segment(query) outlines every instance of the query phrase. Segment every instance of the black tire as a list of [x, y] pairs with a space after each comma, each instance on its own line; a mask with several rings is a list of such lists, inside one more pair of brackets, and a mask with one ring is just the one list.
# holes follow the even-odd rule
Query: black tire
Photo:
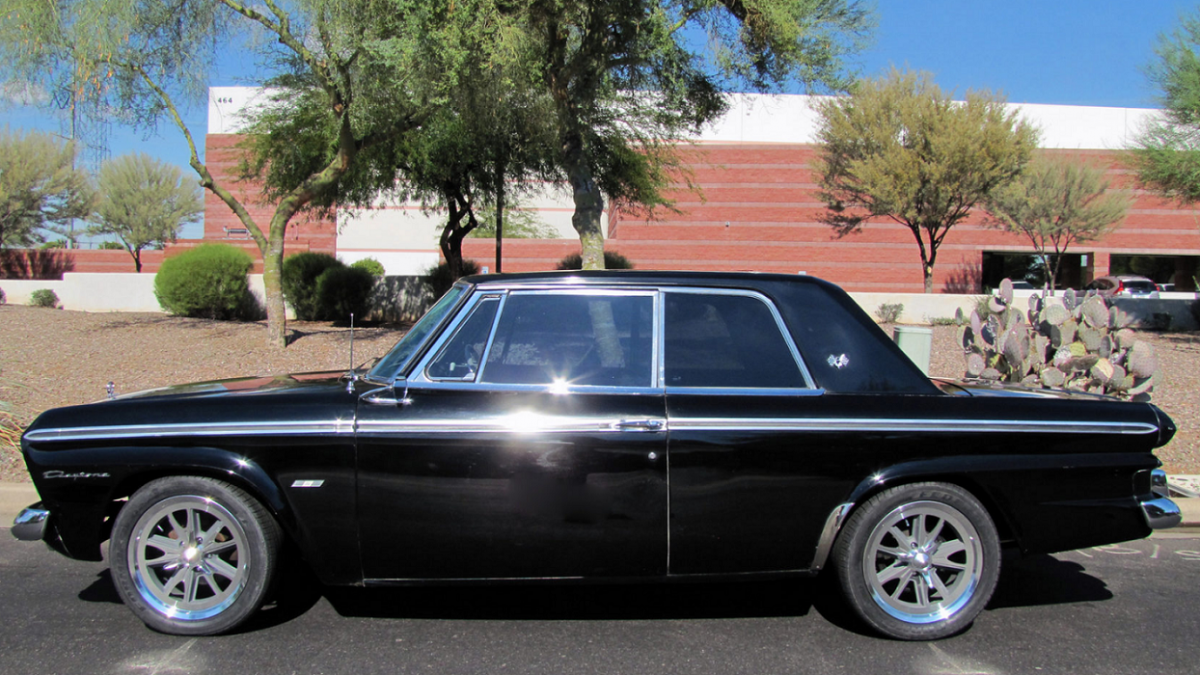
[[855, 614], [874, 630], [886, 636], [903, 640], [933, 640], [956, 634], [968, 627], [988, 603], [999, 577], [1001, 555], [997, 531], [986, 509], [966, 490], [946, 483], [917, 483], [890, 488], [872, 497], [852, 515], [839, 537], [833, 552], [833, 563], [844, 597]]
[[147, 626], [164, 633], [180, 635], [213, 635], [230, 631], [252, 616], [263, 604], [276, 569], [281, 536], [278, 524], [261, 503], [239, 488], [217, 480], [191, 476], [175, 476], [152, 481], [135, 492], [118, 515], [113, 528], [109, 550], [112, 579], [123, 601]]

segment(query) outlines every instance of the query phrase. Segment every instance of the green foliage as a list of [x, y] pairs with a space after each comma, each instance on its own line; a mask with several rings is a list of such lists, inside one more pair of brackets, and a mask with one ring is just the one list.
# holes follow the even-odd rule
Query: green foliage
[[303, 252], [285, 258], [283, 262], [282, 279], [284, 294], [299, 320], [321, 320], [325, 318], [318, 298], [317, 287], [317, 279], [327, 270], [345, 266], [338, 260], [329, 254], [310, 252]]
[[385, 267], [377, 260], [373, 258], [364, 258], [356, 261], [350, 265], [351, 268], [363, 270], [375, 277], [380, 277], [385, 276], [386, 272]]
[[1156, 52], [1159, 60], [1149, 68], [1149, 79], [1163, 91], [1160, 99], [1163, 115], [1146, 126], [1135, 140], [1128, 158], [1142, 184], [1167, 197], [1185, 203], [1200, 202], [1200, 117], [1200, 56], [1196, 54], [1200, 41], [1200, 14], [1194, 13], [1182, 17], [1180, 26], [1172, 33], [1160, 36]]
[[250, 289], [247, 276], [253, 265], [252, 257], [244, 250], [225, 244], [203, 244], [164, 261], [155, 277], [155, 295], [164, 310], [174, 315], [222, 320], [251, 318], [259, 311]]
[[356, 322], [364, 321], [371, 308], [371, 295], [376, 282], [376, 277], [368, 271], [360, 268], [348, 267], [340, 264], [325, 270], [316, 278], [314, 292], [317, 316], [321, 319], [347, 324], [352, 313]]
[[1010, 232], [1023, 235], [1030, 240], [1048, 273], [1049, 288], [1053, 292], [1064, 255], [1072, 243], [1097, 240], [1112, 230], [1125, 215], [1132, 202], [1127, 195], [1106, 192], [1109, 186], [1103, 179], [1104, 171], [1071, 159], [1040, 157], [1031, 162], [1015, 180], [992, 191], [985, 201], [985, 206], [994, 218], [990, 224]]
[[2, 305], [6, 304], [7, 300], [6, 296], [2, 288], [0, 288], [0, 305]]
[[97, 248], [100, 250], [125, 250], [125, 247], [121, 243], [112, 241], [103, 241], [98, 244]]
[[[628, 258], [614, 251], [604, 251], [604, 258], [605, 269], [615, 270], [630, 269], [634, 269], [634, 264]], [[583, 262], [581, 254], [577, 253], [564, 257], [558, 264], [556, 269], [561, 270], [581, 270]]]
[[101, 166], [98, 178], [99, 195], [94, 214], [96, 224], [87, 231], [94, 235], [111, 235], [118, 238], [133, 258], [137, 273], [142, 269], [140, 255], [142, 250], [175, 241], [178, 233], [184, 224], [199, 220], [205, 209], [198, 186], [193, 182], [186, 181], [178, 167], [155, 159], [141, 152], [109, 160]]
[[[453, 276], [447, 263], [443, 261], [431, 268], [425, 276], [425, 282], [434, 298], [439, 298], [447, 292], [459, 277]], [[478, 274], [481, 268], [474, 260], [462, 259], [462, 271], [464, 276]]]
[[[539, 220], [535, 212], [518, 208], [509, 207], [504, 212], [503, 239], [550, 239], [559, 237], [557, 230]], [[496, 234], [496, 209], [490, 206], [479, 209], [478, 217], [479, 225], [467, 234], [467, 238], [494, 238]]]
[[996, 188], [1012, 180], [1029, 161], [1039, 133], [1006, 108], [1002, 97], [985, 92], [967, 92], [966, 102], [955, 102], [924, 73], [892, 71], [888, 76], [859, 82], [850, 96], [830, 98], [817, 103], [819, 154], [815, 164], [822, 197], [829, 209], [824, 219], [840, 237], [856, 232], [870, 219], [886, 217], [911, 230], [918, 244], [926, 292], [932, 293], [932, 276], [939, 247], [944, 237]]
[[1045, 301], [1037, 294], [1030, 296], [1028, 311], [1022, 311], [1014, 307], [1011, 281], [1005, 278], [997, 294], [988, 299], [988, 308], [984, 313], [972, 312], [969, 324], [959, 326], [958, 339], [966, 358], [966, 376], [990, 381], [1019, 383], [1025, 386], [1075, 390], [1147, 401], [1162, 376], [1152, 345], [1136, 338], [1129, 315], [1114, 307], [1109, 308], [1102, 297], [1092, 292], [1080, 298], [1072, 289], [1061, 296], [1061, 304]]
[[883, 323], [888, 324], [895, 323], [903, 312], [905, 306], [901, 303], [882, 303], [875, 309], [875, 315]]
[[0, 133], [0, 238], [0, 249], [31, 247], [43, 241], [42, 229], [63, 226], [75, 218], [85, 217], [90, 210], [93, 194], [86, 174], [74, 168], [75, 149], [71, 145], [61, 143], [48, 134], [33, 132], [26, 134], [10, 131], [6, 126]]
[[55, 308], [59, 305], [59, 298], [53, 290], [49, 289], [36, 289], [30, 295], [29, 305], [34, 307]]

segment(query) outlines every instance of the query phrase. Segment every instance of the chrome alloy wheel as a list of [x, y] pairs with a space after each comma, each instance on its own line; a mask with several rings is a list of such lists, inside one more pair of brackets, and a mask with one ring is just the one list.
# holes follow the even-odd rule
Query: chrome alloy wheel
[[128, 568], [138, 594], [153, 609], [171, 619], [193, 621], [207, 619], [219, 614], [235, 602], [245, 586], [251, 561], [245, 532], [237, 520], [226, 508], [209, 498], [191, 495], [169, 497], [147, 509], [135, 525], [128, 546], [127, 560], [133, 563]]
[[978, 533], [966, 515], [947, 504], [935, 501], [918, 501], [901, 505], [882, 518], [871, 532], [864, 549], [862, 570], [872, 598], [887, 614], [906, 623], [925, 624], [943, 621], [953, 616], [971, 600], [983, 574], [984, 550]]

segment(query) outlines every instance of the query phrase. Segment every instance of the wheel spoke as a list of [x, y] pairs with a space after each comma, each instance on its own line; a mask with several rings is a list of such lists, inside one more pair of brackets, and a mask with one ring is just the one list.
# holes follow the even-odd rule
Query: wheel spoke
[[945, 584], [936, 570], [929, 572], [929, 578], [933, 585], [933, 587], [937, 592], [938, 595], [943, 601], [951, 599], [951, 592]]
[[964, 565], [950, 560], [951, 557], [967, 550], [966, 544], [960, 540], [955, 540], [942, 543], [937, 549], [932, 558], [935, 565], [947, 567], [954, 567], [957, 569], [963, 569]]
[[236, 579], [239, 573], [239, 569], [218, 558], [215, 557], [204, 561], [212, 573], [232, 580]]
[[218, 518], [211, 527], [203, 533], [203, 539], [205, 543], [215, 542], [220, 534], [226, 527], [225, 523]]
[[195, 571], [193, 567], [189, 565], [185, 570], [185, 592], [184, 601], [187, 603], [195, 603], [200, 577]]
[[174, 588], [184, 581], [185, 576], [190, 568], [188, 567], [184, 567], [174, 573], [167, 582], [163, 584], [163, 594], [168, 597], [172, 595]]
[[897, 561], [888, 567], [878, 572], [877, 577], [878, 583], [882, 586], [898, 578], [909, 570], [909, 566], [903, 562]]
[[176, 540], [162, 535], [152, 535], [145, 542], [146, 546], [154, 548], [159, 550], [166, 554], [178, 551], [181, 545], [180, 540]]
[[895, 558], [901, 558], [909, 553], [908, 551], [898, 548], [882, 546], [876, 547], [876, 552], [880, 554], [889, 555]]
[[235, 540], [227, 540], [229, 541], [219, 542], [212, 544], [205, 544], [205, 556], [211, 556], [230, 548], [236, 548], [239, 543]]
[[916, 598], [916, 604], [923, 608], [930, 605], [929, 592], [930, 582], [923, 573], [914, 577], [912, 581]]
[[920, 545], [924, 546], [933, 541], [935, 541], [940, 534], [944, 527], [945, 523], [945, 519], [938, 519], [933, 531], [927, 533]]
[[900, 581], [893, 592], [890, 594], [892, 599], [898, 601], [906, 588], [913, 580], [913, 571], [905, 566], [900, 576]]
[[901, 531], [896, 526], [892, 525], [888, 531], [902, 547], [911, 546], [914, 541], [911, 536]]

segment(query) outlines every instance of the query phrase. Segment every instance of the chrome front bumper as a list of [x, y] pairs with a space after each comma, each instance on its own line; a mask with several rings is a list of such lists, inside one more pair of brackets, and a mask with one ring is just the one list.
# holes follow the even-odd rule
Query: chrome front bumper
[[43, 505], [39, 502], [24, 509], [16, 518], [11, 529], [12, 534], [16, 539], [26, 541], [36, 541], [44, 539], [50, 513], [47, 509], [39, 508]]
[[1140, 502], [1144, 517], [1149, 527], [1153, 529], [1165, 529], [1177, 526], [1182, 520], [1180, 508], [1170, 499], [1166, 473], [1159, 468], [1151, 472], [1151, 488], [1155, 498]]

